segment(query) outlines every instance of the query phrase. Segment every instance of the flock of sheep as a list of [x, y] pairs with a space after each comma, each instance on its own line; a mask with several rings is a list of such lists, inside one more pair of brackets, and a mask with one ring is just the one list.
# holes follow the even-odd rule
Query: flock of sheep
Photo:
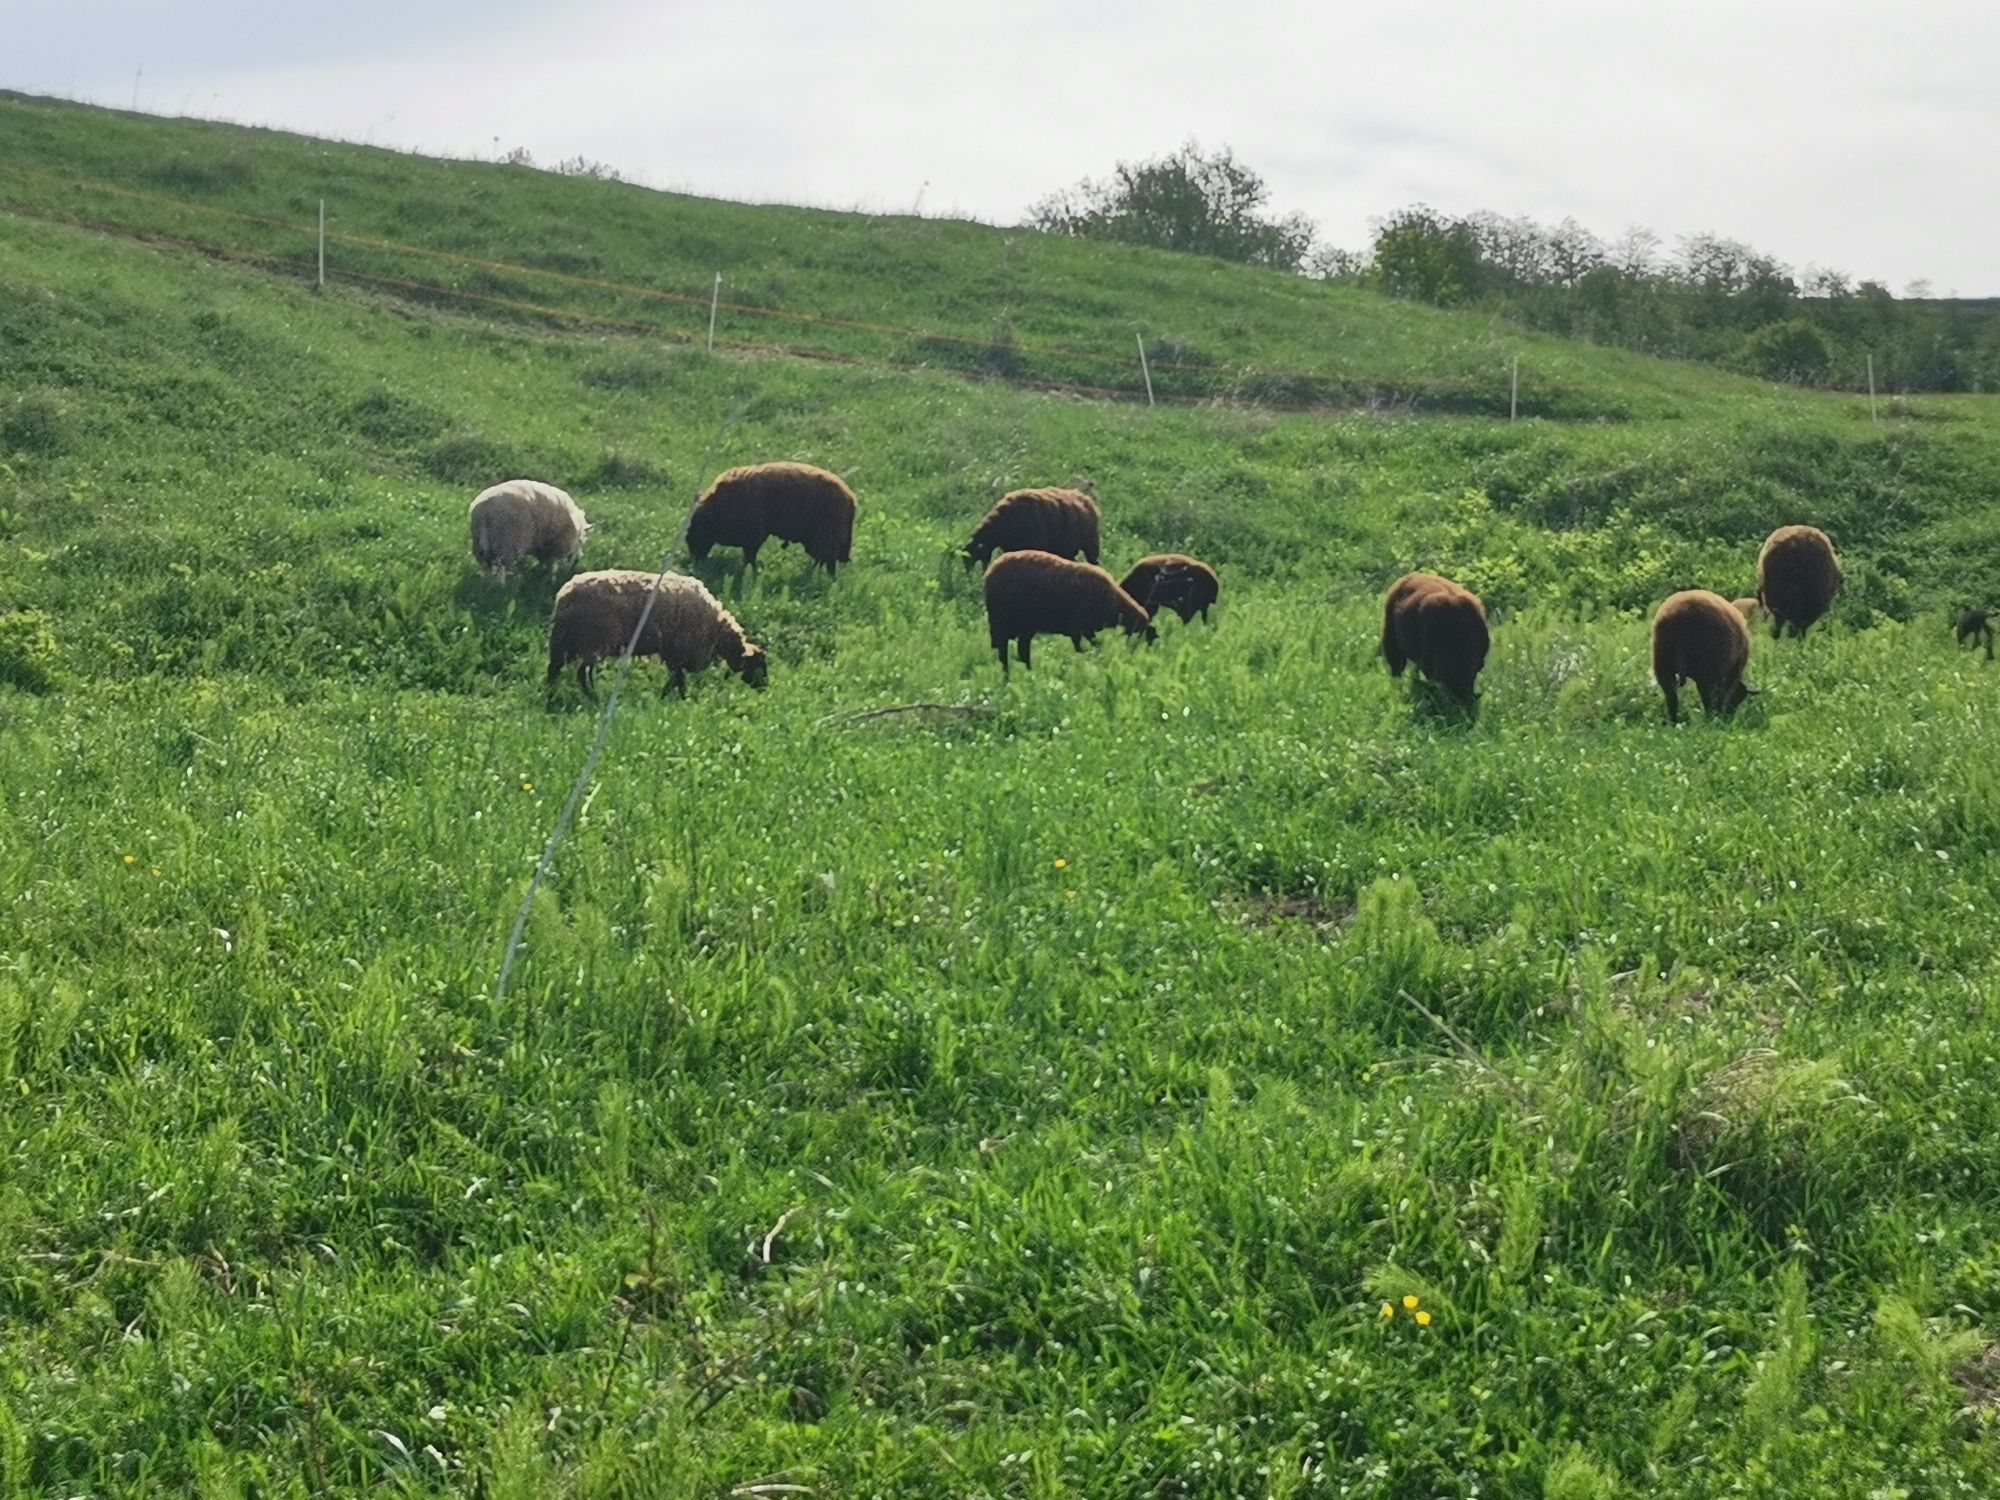
[[[1007, 675], [1010, 644], [1025, 667], [1036, 635], [1067, 636], [1079, 652], [1087, 639], [1113, 626], [1151, 640], [1160, 609], [1206, 620], [1220, 590], [1214, 569], [1180, 553], [1144, 557], [1119, 581], [1099, 566], [1102, 517], [1087, 489], [1037, 488], [1009, 492], [980, 520], [963, 552], [967, 566], [985, 564], [984, 593], [990, 640]], [[1793, 524], [1772, 532], [1757, 555], [1758, 594], [1730, 601], [1708, 590], [1677, 591], [1660, 605], [1652, 624], [1652, 666], [1671, 721], [1680, 721], [1680, 688], [1691, 681], [1710, 713], [1727, 713], [1756, 689], [1746, 682], [1752, 621], [1770, 618], [1774, 636], [1801, 635], [1829, 610], [1844, 580], [1837, 554], [1824, 531]], [[684, 692], [686, 675], [720, 659], [754, 688], [767, 681], [767, 657], [699, 580], [682, 574], [610, 570], [575, 574], [556, 594], [549, 646], [548, 688], [573, 661], [587, 696], [596, 662], [620, 655], [637, 634], [633, 655], [658, 657], [668, 669], [668, 689]], [[697, 499], [684, 538], [697, 561], [717, 546], [737, 547], [751, 566], [767, 540], [798, 544], [831, 574], [851, 557], [856, 497], [837, 475], [803, 463], [773, 463], [729, 469]], [[1485, 606], [1475, 593], [1435, 573], [1415, 572], [1396, 581], [1385, 598], [1381, 652], [1393, 675], [1412, 665], [1467, 707], [1491, 645]], [[530, 555], [550, 565], [575, 562], [590, 528], [584, 514], [566, 492], [536, 480], [512, 480], [483, 491], [470, 506], [474, 560], [504, 580], [508, 567]], [[1960, 641], [1982, 637], [1991, 658], [1993, 633], [1983, 611], [1969, 610], [1957, 622]]]
[[[1726, 714], [1756, 690], [1746, 681], [1752, 620], [1770, 618], [1775, 638], [1789, 628], [1797, 637], [1828, 612], [1843, 583], [1842, 568], [1826, 533], [1808, 525], [1788, 525], [1771, 532], [1757, 555], [1758, 594], [1730, 601], [1706, 589], [1690, 589], [1671, 594], [1654, 613], [1651, 636], [1653, 671], [1671, 721], [1680, 722], [1680, 687], [1692, 681], [1709, 713]], [[1411, 661], [1467, 706], [1475, 700], [1474, 683], [1489, 650], [1485, 607], [1476, 595], [1452, 581], [1429, 573], [1412, 573], [1393, 585], [1386, 599], [1382, 651], [1392, 673], [1399, 675]]]
[[[1006, 675], [1012, 643], [1023, 666], [1031, 666], [1031, 640], [1041, 634], [1068, 636], [1080, 652], [1085, 640], [1114, 625], [1153, 639], [1152, 619], [1161, 608], [1173, 608], [1186, 623], [1198, 612], [1205, 621], [1219, 593], [1215, 571], [1196, 559], [1170, 553], [1141, 559], [1120, 583], [1099, 567], [1101, 518], [1094, 496], [1081, 490], [1042, 488], [1009, 492], [982, 519], [964, 550], [967, 565], [987, 562], [985, 593], [990, 638]], [[755, 688], [767, 681], [768, 659], [698, 578], [611, 569], [575, 574], [556, 594], [549, 646], [548, 687], [554, 689], [565, 666], [577, 663], [579, 685], [592, 697], [594, 665], [633, 644], [633, 656], [656, 656], [668, 668], [668, 690], [685, 691], [685, 676], [719, 659]], [[831, 574], [850, 560], [856, 499], [839, 476], [809, 465], [785, 462], [734, 468], [720, 475], [696, 501], [684, 535], [692, 556], [702, 561], [715, 546], [738, 547], [750, 566], [767, 540], [798, 544]], [[568, 493], [540, 481], [519, 479], [492, 486], [473, 499], [469, 516], [474, 561], [504, 582], [507, 569], [531, 555], [550, 566], [576, 562], [591, 527]]]

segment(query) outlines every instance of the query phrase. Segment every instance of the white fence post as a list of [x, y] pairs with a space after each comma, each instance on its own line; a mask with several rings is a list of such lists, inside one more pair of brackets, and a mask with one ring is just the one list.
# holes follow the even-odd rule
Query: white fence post
[[1872, 356], [1872, 352], [1867, 355], [1867, 376], [1870, 402], [1871, 420], [1879, 425], [1879, 416], [1877, 412], [1875, 383]]
[[1153, 389], [1143, 343], [1143, 337], [1135, 333], [1149, 407], [1155, 404]]
[[722, 279], [720, 273], [716, 273], [714, 277], [711, 306], [711, 314], [708, 333], [708, 353], [713, 354], [717, 316], [719, 305], [719, 291]]
[[1511, 366], [1510, 387], [1510, 422], [1516, 421], [1518, 414], [1519, 360], [1517, 353], [1512, 358]]
[[319, 201], [318, 228], [318, 265], [316, 290], [323, 290], [325, 282], [325, 202], [323, 196]]

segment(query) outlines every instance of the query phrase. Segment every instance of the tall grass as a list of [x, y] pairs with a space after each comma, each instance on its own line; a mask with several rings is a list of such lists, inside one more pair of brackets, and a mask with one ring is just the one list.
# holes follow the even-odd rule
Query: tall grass
[[[1762, 401], [1602, 426], [1131, 409], [918, 378], [542, 334], [348, 297], [48, 226], [0, 218], [0, 894], [0, 1490], [68, 1494], [564, 1493], [1614, 1495], [1982, 1493], [1996, 1483], [1990, 1348], [2000, 1316], [2000, 1056], [1991, 896], [2000, 867], [1991, 667], [1952, 646], [1942, 610], [1993, 581], [1992, 411], [1876, 432], [1831, 403]], [[530, 568], [500, 589], [468, 560], [463, 509], [478, 481], [523, 471], [571, 485], [592, 515], [591, 565], [649, 565], [669, 548], [719, 430], [716, 464], [789, 456], [841, 469], [862, 498], [855, 564], [830, 585], [793, 552], [706, 572], [775, 662], [765, 695], [710, 672], [679, 702], [642, 666], [584, 813], [537, 902], [506, 1003], [491, 998], [501, 943], [592, 725], [570, 688], [545, 707], [538, 668], [552, 581]], [[1002, 488], [1094, 477], [1113, 561], [1184, 547], [1222, 571], [1216, 623], [1044, 658], [1003, 686], [954, 546]], [[1754, 647], [1761, 694], [1730, 722], [1667, 727], [1645, 665], [1644, 607], [1684, 581], [1737, 589], [1768, 525], [1810, 517], [1836, 529], [1856, 582], [1823, 633]], [[1373, 655], [1380, 586], [1420, 563], [1464, 574], [1502, 608], [1478, 718], [1442, 716]], [[407, 198], [435, 167], [339, 152], [344, 181]], [[851, 718], [917, 700], [991, 714]]]

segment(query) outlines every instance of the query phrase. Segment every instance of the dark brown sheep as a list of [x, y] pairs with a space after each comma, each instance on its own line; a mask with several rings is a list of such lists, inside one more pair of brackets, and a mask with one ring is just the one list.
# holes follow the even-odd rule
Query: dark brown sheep
[[1712, 714], [1731, 712], [1745, 697], [1758, 691], [1744, 680], [1750, 653], [1750, 637], [1747, 623], [1734, 605], [1708, 590], [1687, 590], [1670, 595], [1657, 610], [1652, 627], [1652, 658], [1655, 678], [1664, 694], [1670, 721], [1679, 723], [1679, 687], [1683, 681], [1694, 681], [1705, 709]]
[[1781, 636], [1788, 625], [1795, 636], [1803, 636], [1810, 625], [1827, 613], [1844, 580], [1842, 570], [1831, 541], [1823, 531], [1810, 526], [1794, 525], [1778, 528], [1765, 540], [1758, 557], [1758, 599], [1773, 619], [1773, 638]]
[[1093, 565], [1100, 561], [1101, 512], [1093, 496], [1080, 490], [1061, 488], [1039, 488], [1013, 491], [1003, 496], [983, 518], [963, 552], [967, 566], [986, 564], [995, 553], [1035, 550], [1072, 560], [1080, 555]]
[[631, 570], [606, 570], [576, 575], [556, 595], [550, 636], [547, 684], [552, 692], [565, 665], [578, 661], [578, 681], [586, 696], [594, 698], [593, 671], [598, 660], [620, 657], [644, 617], [644, 629], [633, 649], [634, 656], [655, 656], [669, 669], [666, 689], [684, 694], [686, 673], [703, 669], [719, 657], [749, 685], [760, 689], [767, 682], [768, 664], [762, 649], [749, 642], [739, 624], [699, 580], [671, 572], [657, 579], [653, 573]]
[[1406, 665], [1412, 663], [1468, 707], [1476, 701], [1475, 682], [1488, 656], [1490, 641], [1485, 607], [1478, 596], [1453, 581], [1428, 572], [1414, 572], [1398, 580], [1386, 594], [1381, 652], [1393, 676], [1400, 677]]
[[1993, 610], [1962, 610], [1958, 616], [1958, 645], [1963, 646], [1970, 640], [1984, 640], [1986, 644], [1986, 661], [1994, 659], [1994, 629], [1989, 617]]
[[811, 559], [834, 574], [838, 564], [849, 562], [857, 501], [848, 486], [834, 473], [802, 463], [778, 462], [730, 469], [717, 477], [696, 502], [686, 528], [686, 542], [694, 559], [703, 561], [714, 546], [740, 546], [747, 565], [756, 566], [758, 552], [769, 537], [802, 545]]
[[985, 572], [984, 589], [991, 644], [999, 654], [1004, 676], [1009, 675], [1008, 643], [1015, 642], [1022, 666], [1032, 668], [1030, 645], [1036, 634], [1067, 635], [1080, 653], [1085, 639], [1115, 625], [1151, 641], [1157, 636], [1144, 609], [1101, 568], [1037, 550], [1022, 550], [997, 558]]
[[1161, 608], [1172, 608], [1186, 624], [1198, 613], [1207, 622], [1210, 607], [1218, 598], [1219, 582], [1215, 571], [1204, 563], [1182, 554], [1163, 554], [1144, 557], [1130, 569], [1119, 586], [1147, 610], [1149, 617], [1156, 617]]

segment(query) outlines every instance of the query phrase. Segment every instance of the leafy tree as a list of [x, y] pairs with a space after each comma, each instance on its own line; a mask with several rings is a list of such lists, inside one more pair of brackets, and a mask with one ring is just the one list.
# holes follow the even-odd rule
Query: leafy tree
[[1264, 214], [1270, 191], [1261, 176], [1237, 160], [1227, 146], [1207, 154], [1191, 139], [1169, 156], [1136, 163], [1119, 162], [1109, 180], [1083, 180], [1074, 187], [1049, 196], [1028, 207], [1029, 223], [1045, 231], [1188, 252], [1288, 271], [1299, 270], [1316, 237], [1316, 225], [1302, 214], [1273, 219]]
[[1476, 227], [1464, 220], [1448, 220], [1423, 204], [1399, 212], [1380, 224], [1374, 241], [1373, 257], [1377, 282], [1390, 295], [1447, 306], [1476, 299], [1485, 289], [1490, 276]]
[[1833, 360], [1833, 349], [1824, 331], [1808, 319], [1794, 317], [1762, 326], [1745, 338], [1738, 360], [1748, 372], [1773, 380], [1809, 385], [1825, 379]]

